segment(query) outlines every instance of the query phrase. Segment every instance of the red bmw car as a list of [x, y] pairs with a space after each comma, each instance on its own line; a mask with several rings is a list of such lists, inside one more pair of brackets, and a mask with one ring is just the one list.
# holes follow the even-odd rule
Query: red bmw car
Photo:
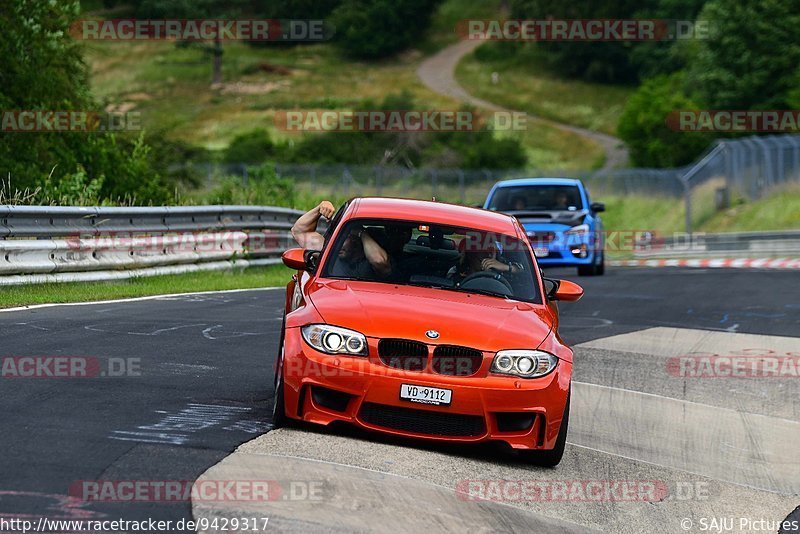
[[373, 431], [401, 436], [455, 442], [503, 441], [539, 465], [555, 466], [562, 458], [567, 434], [573, 351], [559, 338], [557, 300], [577, 301], [584, 291], [572, 282], [543, 279], [524, 231], [515, 218], [499, 213], [436, 202], [381, 198], [356, 198], [344, 204], [330, 221], [321, 250], [290, 249], [283, 254], [284, 264], [297, 271], [288, 285], [279, 359], [276, 369], [273, 423], [277, 428], [296, 419], [322, 425], [342, 421]]

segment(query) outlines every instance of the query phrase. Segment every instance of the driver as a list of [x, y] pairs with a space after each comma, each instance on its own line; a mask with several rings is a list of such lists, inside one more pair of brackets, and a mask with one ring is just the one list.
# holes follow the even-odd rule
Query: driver
[[569, 202], [567, 193], [562, 190], [557, 191], [554, 197], [554, 203], [555, 209], [562, 210], [566, 210], [569, 206]]
[[459, 283], [469, 276], [479, 272], [491, 272], [498, 273], [498, 276], [505, 274], [513, 275], [522, 271], [522, 267], [515, 263], [506, 263], [497, 258], [497, 247], [494, 243], [481, 247], [474, 244], [468, 244], [469, 239], [468, 237], [461, 240], [459, 244], [460, 259], [457, 265], [450, 269], [447, 276], [455, 282]]
[[521, 196], [517, 196], [512, 199], [513, 211], [522, 211], [526, 209], [527, 204], [525, 198]]

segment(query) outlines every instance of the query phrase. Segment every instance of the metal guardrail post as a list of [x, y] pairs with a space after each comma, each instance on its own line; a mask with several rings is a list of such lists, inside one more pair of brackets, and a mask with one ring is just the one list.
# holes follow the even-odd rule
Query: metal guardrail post
[[692, 232], [692, 215], [691, 182], [693, 177], [723, 150], [723, 143], [716, 143], [714, 147], [699, 161], [692, 166], [684, 175], [680, 177], [684, 189], [685, 209], [685, 232], [691, 236]]
[[792, 153], [792, 174], [795, 180], [800, 180], [800, 136], [789, 136], [787, 140], [791, 144], [793, 148]]

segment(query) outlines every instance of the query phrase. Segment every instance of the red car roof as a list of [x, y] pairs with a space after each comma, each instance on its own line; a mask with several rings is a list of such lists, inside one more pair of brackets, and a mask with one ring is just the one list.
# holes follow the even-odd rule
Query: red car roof
[[517, 236], [517, 224], [514, 218], [507, 215], [486, 210], [439, 202], [407, 199], [376, 197], [355, 198], [346, 218], [383, 219], [421, 221], [437, 224], [456, 226], [463, 226], [476, 229]]

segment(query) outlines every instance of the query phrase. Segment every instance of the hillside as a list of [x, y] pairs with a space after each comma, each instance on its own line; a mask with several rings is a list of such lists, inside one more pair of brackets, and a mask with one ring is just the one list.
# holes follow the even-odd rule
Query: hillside
[[[346, 59], [330, 44], [252, 47], [238, 42], [224, 43], [222, 64], [223, 84], [210, 87], [211, 57], [198, 45], [179, 47], [170, 42], [90, 42], [85, 45], [87, 60], [92, 68], [92, 92], [115, 109], [141, 111], [143, 127], [148, 131], [163, 133], [170, 138], [213, 150], [224, 149], [236, 135], [258, 128], [265, 128], [276, 141], [299, 135], [278, 130], [273, 123], [276, 111], [288, 109], [311, 110], [348, 109], [380, 101], [388, 94], [407, 92], [427, 109], [457, 109], [460, 104], [457, 100], [435, 94], [419, 82], [415, 71], [425, 56], [456, 40], [452, 29], [456, 21], [470, 14], [490, 16], [492, 3], [477, 9], [462, 0], [449, 0], [440, 5], [428, 39], [418, 47], [392, 59], [368, 63]], [[527, 155], [529, 168], [591, 169], [602, 163], [602, 151], [598, 145], [580, 136], [535, 122], [519, 134]]]

